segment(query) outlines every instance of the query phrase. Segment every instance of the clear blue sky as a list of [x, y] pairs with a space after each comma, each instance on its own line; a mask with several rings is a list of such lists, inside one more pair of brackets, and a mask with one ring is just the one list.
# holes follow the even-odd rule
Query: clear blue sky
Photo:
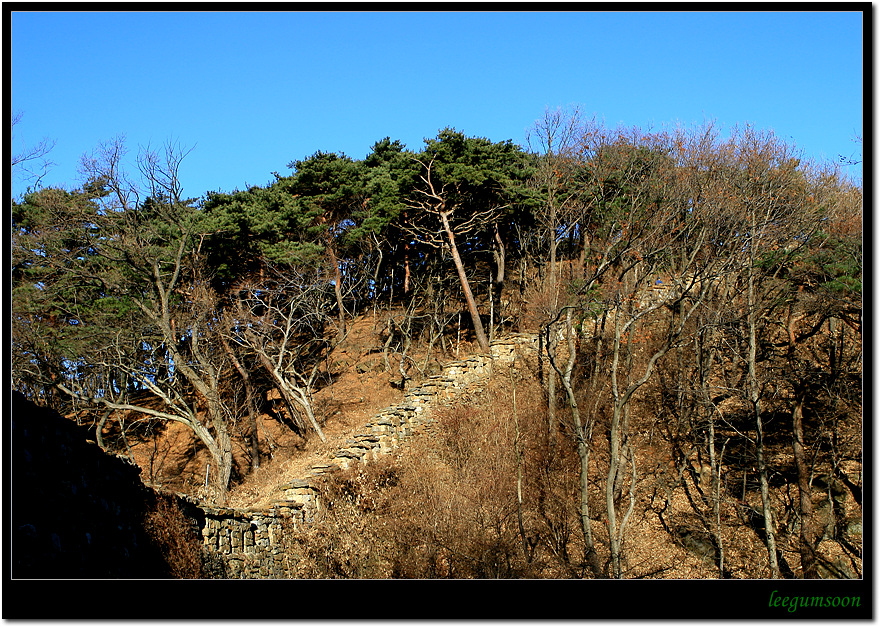
[[[273, 171], [288, 175], [287, 163], [321, 150], [363, 159], [373, 144], [387, 135], [416, 150], [447, 125], [470, 135], [525, 144], [526, 130], [550, 107], [577, 105], [609, 126], [632, 125], [659, 130], [665, 126], [714, 120], [725, 131], [735, 124], [750, 123], [795, 144], [808, 157], [836, 160], [838, 155], [860, 154], [863, 112], [863, 13], [853, 12], [584, 12], [12, 12], [11, 17], [11, 106], [23, 119], [13, 130], [12, 153], [47, 136], [57, 143], [49, 158], [56, 164], [42, 184], [76, 187], [79, 156], [123, 133], [134, 157], [140, 144], [158, 146], [170, 139], [195, 148], [180, 169], [185, 195], [197, 197], [212, 189], [225, 191], [271, 182]], [[13, 177], [13, 196], [24, 186]]]

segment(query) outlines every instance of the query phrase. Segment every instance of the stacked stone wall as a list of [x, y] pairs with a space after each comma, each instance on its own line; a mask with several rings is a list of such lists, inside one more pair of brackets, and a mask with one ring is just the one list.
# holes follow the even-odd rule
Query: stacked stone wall
[[328, 474], [347, 470], [361, 464], [368, 464], [395, 450], [409, 438], [433, 422], [438, 408], [449, 404], [466, 392], [479, 392], [495, 368], [511, 366], [516, 359], [537, 354], [537, 336], [516, 334], [492, 342], [490, 355], [476, 355], [446, 364], [441, 373], [431, 376], [420, 385], [406, 392], [403, 401], [380, 411], [340, 449], [326, 459], [311, 466], [303, 476], [278, 486], [271, 506], [261, 509], [242, 509], [201, 507], [205, 511], [207, 522], [202, 529], [205, 546], [222, 557], [228, 577], [245, 578], [271, 578], [288, 576], [289, 572], [284, 550], [284, 535], [303, 530], [317, 519], [321, 512], [320, 484]]
[[285, 553], [285, 536], [305, 529], [321, 515], [320, 485], [326, 475], [378, 460], [434, 421], [437, 409], [454, 401], [467, 391], [479, 392], [495, 368], [512, 365], [518, 357], [537, 352], [537, 336], [519, 334], [492, 342], [490, 355], [476, 355], [446, 364], [442, 371], [406, 393], [402, 402], [379, 411], [345, 446], [309, 468], [303, 476], [278, 486], [270, 505], [264, 508], [233, 508], [209, 506], [190, 496], [159, 493], [141, 483], [137, 466], [123, 458], [106, 453], [88, 439], [86, 430], [48, 410], [34, 405], [16, 393], [13, 400], [13, 517], [13, 577], [46, 577], [147, 578], [180, 576], [169, 563], [169, 546], [157, 541], [143, 523], [160, 499], [169, 499], [187, 521], [173, 550], [194, 556], [200, 563], [190, 571], [196, 576], [226, 578], [282, 578], [290, 575]]
[[[10, 488], [11, 494], [11, 575], [13, 579], [128, 578], [160, 578], [180, 576], [181, 570], [175, 560], [182, 555], [196, 556], [195, 561], [200, 561], [200, 522], [197, 510], [171, 520], [161, 520], [156, 513], [179, 511], [180, 502], [176, 496], [156, 492], [141, 483], [139, 467], [124, 458], [107, 453], [88, 439], [87, 430], [13, 391], [11, 406]], [[196, 563], [184, 569], [193, 576], [202, 576], [208, 571]], [[156, 526], [163, 523], [163, 529], [158, 533]], [[174, 524], [173, 534], [166, 533]]]

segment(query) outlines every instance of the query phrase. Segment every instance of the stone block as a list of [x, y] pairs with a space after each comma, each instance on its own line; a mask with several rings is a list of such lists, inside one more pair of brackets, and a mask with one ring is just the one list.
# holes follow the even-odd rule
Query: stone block
[[378, 438], [376, 435], [367, 433], [361, 433], [355, 435], [351, 442], [357, 444], [365, 445], [369, 446], [378, 442]]
[[334, 453], [334, 460], [344, 459], [353, 460], [359, 459], [362, 455], [361, 450], [345, 449], [341, 449]]
[[329, 463], [321, 463], [313, 465], [310, 470], [311, 474], [318, 476], [329, 473], [339, 470], [339, 466], [331, 462]]
[[308, 479], [298, 479], [289, 482], [285, 484], [284, 489], [312, 489], [313, 487], [311, 483]]

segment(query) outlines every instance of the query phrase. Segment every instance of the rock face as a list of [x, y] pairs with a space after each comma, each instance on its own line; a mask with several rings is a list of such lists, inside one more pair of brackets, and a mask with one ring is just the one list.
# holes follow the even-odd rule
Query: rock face
[[[46, 578], [57, 579], [80, 578], [163, 578], [179, 575], [168, 561], [172, 550], [151, 532], [150, 521], [163, 500], [175, 497], [157, 493], [140, 482], [140, 468], [122, 458], [108, 454], [87, 439], [87, 431], [49, 409], [37, 406], [13, 390], [11, 424], [11, 574], [14, 579]], [[198, 516], [193, 516], [182, 540], [194, 555], [199, 555]], [[189, 571], [196, 577], [202, 572], [198, 563]]]

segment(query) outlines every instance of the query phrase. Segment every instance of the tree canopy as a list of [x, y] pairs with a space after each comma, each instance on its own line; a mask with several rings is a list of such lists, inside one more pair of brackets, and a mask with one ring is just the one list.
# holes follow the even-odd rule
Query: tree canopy
[[[817, 576], [825, 559], [813, 493], [815, 477], [837, 478], [861, 501], [861, 489], [844, 468], [859, 457], [860, 439], [845, 429], [861, 412], [863, 190], [832, 164], [810, 161], [772, 133], [741, 126], [723, 138], [713, 125], [658, 132], [605, 127], [574, 112], [547, 112], [532, 132], [536, 151], [444, 128], [415, 150], [385, 136], [361, 159], [321, 150], [288, 163], [290, 172], [261, 187], [182, 198], [179, 171], [187, 151], [170, 143], [163, 152], [140, 150], [137, 177], [122, 169], [123, 141], [110, 141], [84, 159], [78, 188], [36, 188], [11, 204], [12, 385], [31, 398], [73, 416], [91, 416], [99, 443], [119, 451], [127, 445], [123, 423], [133, 416], [152, 425], [183, 424], [211, 458], [213, 498], [222, 502], [235, 476], [234, 448], [246, 441], [252, 469], [259, 465], [261, 440], [256, 415], [268, 410], [301, 438], [324, 436], [327, 417], [315, 395], [337, 375], [338, 352], [356, 318], [372, 321], [371, 352], [380, 353], [395, 388], [429, 375], [467, 340], [485, 354], [496, 335], [520, 331], [540, 335], [535, 376], [545, 404], [532, 412], [545, 422], [531, 455], [537, 513], [517, 520], [525, 555], [541, 544], [570, 576], [624, 577], [636, 571], [627, 551], [636, 513], [653, 519], [679, 540], [684, 526], [710, 544], [717, 576], [728, 577], [732, 545], [725, 524], [751, 528], [770, 577], [786, 576], [794, 553], [804, 577]], [[648, 489], [639, 446], [665, 460]], [[100, 439], [107, 422], [117, 421], [122, 436], [113, 445]], [[523, 448], [517, 439], [515, 457], [521, 481]], [[673, 495], [688, 508], [686, 515], [672, 507]]]

